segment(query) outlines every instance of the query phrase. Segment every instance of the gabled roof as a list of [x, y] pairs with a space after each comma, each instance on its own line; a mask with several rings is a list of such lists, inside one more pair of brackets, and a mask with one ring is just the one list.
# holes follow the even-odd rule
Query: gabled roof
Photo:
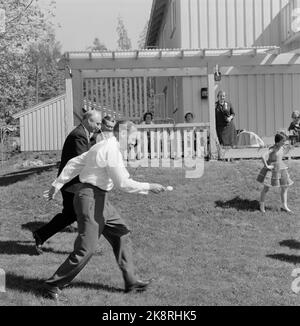
[[157, 41], [161, 27], [165, 14], [167, 7], [168, 9], [169, 0], [153, 0], [151, 12], [150, 16], [148, 29], [145, 43], [146, 47], [154, 47], [157, 45]]
[[50, 105], [57, 102], [58, 100], [63, 99], [64, 99], [66, 95], [65, 93], [63, 94], [58, 96], [54, 98], [52, 98], [48, 100], [38, 104], [25, 110], [23, 110], [12, 115], [13, 118], [15, 119], [20, 118], [30, 113], [32, 113], [48, 105]]

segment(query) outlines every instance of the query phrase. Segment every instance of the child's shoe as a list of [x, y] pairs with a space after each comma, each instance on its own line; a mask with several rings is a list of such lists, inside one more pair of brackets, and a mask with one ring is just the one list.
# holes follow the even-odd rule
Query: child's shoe
[[262, 213], [266, 213], [265, 208], [265, 203], [264, 202], [260, 202], [260, 210]]
[[281, 206], [281, 210], [287, 213], [292, 214], [293, 214], [293, 211], [288, 208], [287, 206], [283, 206], [282, 208]]

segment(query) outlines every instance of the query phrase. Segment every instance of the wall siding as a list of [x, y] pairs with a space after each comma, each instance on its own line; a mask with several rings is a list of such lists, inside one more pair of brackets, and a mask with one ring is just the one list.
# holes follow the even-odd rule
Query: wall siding
[[65, 133], [65, 123], [64, 119], [65, 113], [65, 97], [57, 97], [57, 101], [52, 101], [48, 102], [44, 105], [40, 105], [36, 110], [29, 112], [20, 118], [20, 125], [21, 151], [38, 151], [61, 150], [66, 136]]
[[[292, 0], [292, 4], [289, 4], [289, 0], [180, 0], [181, 10], [180, 15], [181, 27], [181, 43], [179, 47], [186, 48], [213, 48], [242, 47], [259, 46], [276, 45], [280, 46], [287, 37], [291, 24], [291, 7], [295, 6], [296, 0]], [[163, 47], [168, 47], [167, 42], [159, 44]], [[167, 27], [169, 16], [167, 15], [166, 22]]]
[[[181, 42], [182, 28], [189, 28], [188, 24], [183, 26], [181, 24], [181, 14], [182, 10], [187, 10], [190, 8], [186, 6], [182, 6], [182, 4], [181, 0], [172, 0], [175, 1], [176, 9], [176, 27], [174, 33], [172, 33], [171, 28], [171, 6], [169, 6], [162, 25], [158, 42], [158, 47], [161, 48], [180, 48], [181, 46]], [[184, 34], [192, 36], [192, 35], [189, 31], [185, 31]], [[191, 0], [185, 0], [187, 2]]]
[[[263, 74], [259, 75], [237, 75], [223, 76], [221, 81], [216, 88], [216, 94], [219, 89], [225, 90], [228, 98], [231, 102], [236, 113], [235, 122], [237, 129], [244, 129], [255, 132], [262, 137], [268, 137], [273, 136], [276, 131], [280, 129], [287, 129], [290, 123], [292, 111], [299, 107], [300, 99], [300, 74]], [[195, 122], [209, 122], [208, 100], [202, 99], [200, 91], [202, 87], [207, 87], [207, 76], [201, 77], [183, 77], [183, 112], [192, 111], [195, 117]]]

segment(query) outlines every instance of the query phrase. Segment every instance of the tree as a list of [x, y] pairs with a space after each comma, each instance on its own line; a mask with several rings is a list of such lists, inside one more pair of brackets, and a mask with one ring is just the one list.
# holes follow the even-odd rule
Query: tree
[[48, 41], [46, 42], [42, 40], [40, 42], [32, 44], [27, 51], [28, 64], [28, 85], [35, 89], [35, 103], [39, 103], [55, 96], [62, 92], [64, 88], [64, 72], [58, 70], [57, 63], [61, 55], [61, 48], [60, 43], [56, 42], [54, 33], [49, 31]]
[[[41, 81], [36, 77], [41, 75], [33, 68], [32, 62], [38, 62], [41, 67], [39, 55], [41, 51], [37, 51], [33, 56], [33, 48], [39, 48], [38, 44], [50, 45], [54, 43], [53, 25], [51, 21], [54, 3], [53, 1], [47, 9], [41, 11], [37, 0], [0, 0], [0, 8], [4, 8], [6, 17], [5, 32], [0, 35], [0, 112], [16, 112], [29, 107], [36, 102], [39, 97], [39, 92], [40, 86], [35, 85]], [[35, 83], [32, 78], [33, 71], [35, 71]], [[55, 80], [51, 82], [49, 77], [47, 82], [55, 83]], [[57, 53], [53, 63], [57, 58]]]
[[0, 8], [5, 9], [6, 21], [5, 32], [0, 35], [0, 53], [2, 54], [4, 51], [13, 49], [18, 52], [21, 52], [26, 49], [29, 44], [38, 41], [41, 36], [45, 36], [48, 30], [47, 28], [51, 23], [49, 18], [53, 16], [52, 11], [55, 2], [51, 2], [48, 8], [44, 11], [41, 10], [38, 5], [37, 0], [0, 0]]
[[144, 49], [146, 44], [146, 40], [148, 28], [149, 20], [148, 20], [145, 25], [142, 31], [139, 36], [138, 44], [138, 48], [140, 49]]
[[118, 23], [117, 28], [118, 39], [117, 43], [118, 45], [118, 49], [123, 50], [127, 50], [131, 49], [131, 41], [128, 36], [128, 34], [123, 21], [121, 17], [119, 15], [118, 19]]
[[99, 38], [96, 37], [93, 42], [93, 45], [88, 47], [87, 50], [94, 51], [103, 51], [107, 50], [107, 48], [104, 44], [100, 42]]

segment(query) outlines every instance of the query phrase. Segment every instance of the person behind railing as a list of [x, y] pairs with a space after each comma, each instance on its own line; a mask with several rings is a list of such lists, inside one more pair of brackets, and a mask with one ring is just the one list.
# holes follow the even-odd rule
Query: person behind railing
[[[144, 112], [143, 118], [143, 122], [140, 124], [145, 125], [154, 124], [153, 119], [153, 113], [151, 112], [146, 112], [145, 114]], [[148, 129], [147, 133], [148, 147], [148, 153], [151, 153], [151, 139], [150, 132]]]
[[216, 129], [218, 138], [220, 145], [227, 146], [235, 146], [237, 143], [237, 134], [234, 122], [233, 121], [235, 115], [234, 111], [230, 102], [226, 101], [226, 95], [225, 91], [221, 90], [217, 94], [217, 100], [215, 109], [216, 121]]
[[192, 112], [187, 112], [184, 117], [185, 121], [185, 123], [192, 123], [194, 119], [194, 116]]
[[292, 116], [291, 117], [293, 121], [291, 123], [288, 129], [288, 130], [290, 133], [290, 139], [292, 144], [294, 144], [296, 142], [300, 142], [300, 112], [296, 110], [292, 112]]
[[143, 122], [140, 124], [154, 124], [153, 120], [153, 116], [152, 112], [146, 112], [143, 116]]
[[[187, 138], [187, 142], [191, 144], [189, 145], [192, 146], [192, 138], [194, 138], [194, 151], [196, 151], [197, 144], [196, 143], [196, 136], [195, 127], [194, 127], [186, 129], [188, 130]], [[190, 111], [186, 113], [184, 117], [185, 123], [193, 123], [194, 119], [194, 114]], [[184, 151], [184, 141], [183, 139], [182, 143], [183, 153]], [[193, 130], [192, 137], [191, 136], [190, 131]]]

